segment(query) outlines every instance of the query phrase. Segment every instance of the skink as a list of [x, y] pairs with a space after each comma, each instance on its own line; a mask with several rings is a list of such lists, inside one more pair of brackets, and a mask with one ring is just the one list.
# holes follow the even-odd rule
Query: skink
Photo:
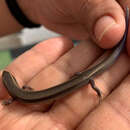
[[[129, 16], [129, 10], [130, 9], [126, 8], [126, 27], [125, 32], [123, 37], [109, 57], [103, 60], [98, 64], [91, 68], [82, 72], [70, 80], [59, 85], [54, 86], [54, 87], [43, 90], [37, 91], [28, 91], [21, 88], [19, 86], [14, 76], [10, 73], [6, 71], [3, 71], [2, 78], [3, 83], [11, 97], [16, 100], [29, 103], [33, 103], [41, 101], [55, 100], [56, 99], [71, 93], [71, 92], [80, 88], [84, 86], [89, 83], [91, 79], [92, 79], [97, 75], [104, 71], [109, 67], [116, 61], [125, 45], [125, 44], [127, 37], [128, 30]], [[100, 96], [100, 92], [96, 87], [96, 90], [99, 96]]]

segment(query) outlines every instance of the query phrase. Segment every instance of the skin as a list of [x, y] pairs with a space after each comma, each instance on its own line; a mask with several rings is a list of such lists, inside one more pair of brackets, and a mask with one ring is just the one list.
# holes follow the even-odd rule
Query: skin
[[[130, 97], [129, 93], [130, 89], [129, 85], [130, 80], [129, 71], [129, 62], [130, 60], [126, 52], [123, 52], [118, 61], [109, 69], [101, 75], [95, 78], [96, 84], [100, 89], [103, 93], [105, 99], [103, 101], [99, 106], [98, 102], [98, 98], [95, 92], [88, 85], [79, 91], [67, 97], [56, 102], [50, 108], [48, 104], [42, 104], [29, 106], [22, 104], [16, 102], [7, 107], [0, 105], [0, 123], [1, 121], [0, 129], [7, 130], [17, 130], [22, 127], [24, 129], [30, 130], [34, 129], [57, 130], [96, 130], [111, 130], [128, 130], [130, 129], [129, 120], [130, 120], [129, 113], [129, 104]], [[62, 38], [57, 38], [46, 41], [37, 45], [33, 48], [19, 57], [6, 68], [8, 71], [12, 72], [18, 81], [21, 86], [26, 85], [31, 86], [35, 89], [41, 89], [55, 85], [67, 80], [75, 73], [81, 71], [90, 65], [103, 54], [102, 50], [96, 46], [93, 42], [87, 40], [78, 45], [78, 47], [72, 49], [72, 43], [69, 39], [61, 37]], [[49, 16], [53, 18], [55, 16], [53, 13], [53, 17], [49, 15], [44, 15], [39, 13], [35, 13], [39, 10], [46, 9], [43, 6], [47, 7], [47, 4], [43, 3], [41, 9], [37, 2], [37, 1], [41, 4], [43, 0], [36, 0], [30, 4], [26, 3], [25, 4], [23, 0], [19, 0], [19, 3], [28, 16], [35, 22], [44, 24], [47, 27], [61, 33], [67, 34], [71, 37], [75, 37], [78, 39], [85, 39], [89, 35], [95, 40], [95, 33], [93, 34], [93, 30], [94, 26], [87, 27], [88, 22], [86, 19], [85, 24], [86, 29], [84, 33], [84, 28], [80, 30], [71, 24], [71, 27], [65, 24], [61, 25], [59, 29], [56, 23], [61, 23], [56, 21], [52, 24], [48, 21], [43, 20], [45, 16]], [[122, 5], [120, 6], [130, 5], [128, 0], [124, 1], [120, 0], [117, 2], [113, 0], [104, 0], [103, 5], [101, 4], [103, 0], [93, 0], [88, 9], [92, 6], [91, 10], [98, 12], [98, 9], [104, 7], [106, 11], [111, 11], [111, 6], [115, 8], [114, 14], [110, 14], [116, 19], [116, 23], [113, 27], [106, 31], [101, 39], [101, 41], [96, 43], [102, 47], [107, 48], [111, 47], [116, 44], [124, 33], [124, 18], [122, 9], [119, 5], [118, 2]], [[2, 36], [11, 33], [16, 32], [22, 28], [14, 19], [9, 13], [5, 5], [4, 0], [0, 0], [0, 14], [1, 18], [0, 27], [0, 35]], [[100, 12], [98, 13], [91, 13], [95, 15], [92, 18], [89, 14], [83, 12], [81, 21], [84, 21], [84, 14], [89, 18], [89, 22], [93, 24], [97, 22], [95, 19], [96, 15], [100, 15]], [[8, 97], [8, 95], [0, 79], [0, 93], [1, 100]], [[99, 4], [98, 8], [95, 8], [94, 3]], [[99, 29], [104, 27], [98, 24]], [[129, 46], [127, 43], [128, 52], [130, 52]], [[36, 18], [34, 18], [32, 14], [36, 14]], [[31, 7], [36, 7], [33, 8], [34, 12], [32, 12]], [[105, 14], [102, 9], [101, 14]], [[8, 18], [11, 22], [6, 22]], [[73, 32], [68, 33], [71, 29]], [[52, 14], [53, 11], [47, 14]], [[42, 13], [45, 11], [39, 11]], [[40, 21], [46, 21], [43, 23]], [[81, 34], [77, 34], [78, 31]], [[107, 1], [108, 4], [104, 3]], [[115, 34], [113, 38], [113, 33]], [[79, 15], [76, 17], [79, 18]], [[52, 10], [54, 6], [53, 4]], [[51, 27], [49, 26], [54, 25]], [[129, 37], [128, 40], [129, 43]]]
[[[115, 64], [101, 75], [95, 78], [96, 84], [99, 87], [103, 94], [103, 98], [105, 98], [99, 106], [97, 94], [93, 91], [91, 87], [87, 86], [80, 90], [54, 103], [51, 107], [48, 108], [48, 104], [41, 104], [32, 106], [15, 102], [8, 106], [0, 106], [0, 120], [1, 122], [0, 129], [12, 130], [10, 129], [16, 130], [22, 126], [23, 129], [43, 129], [48, 130], [52, 129], [65, 130], [88, 130], [101, 129], [105, 130], [108, 129], [129, 130], [130, 128], [128, 121], [129, 121], [129, 90], [129, 58], [125, 52], [123, 52], [120, 57]], [[103, 51], [90, 41], [83, 42], [76, 47], [77, 48], [72, 48], [72, 44], [71, 41], [62, 37], [49, 40], [39, 44], [19, 57], [6, 68], [9, 71], [15, 76], [20, 86], [26, 85], [31, 86], [35, 89], [43, 89], [60, 83], [69, 79], [75, 72], [81, 71], [85, 68], [90, 66], [96, 59], [103, 55]], [[1, 98], [7, 98], [7, 93], [1, 82], [0, 84]], [[82, 53], [76, 53], [80, 51]], [[79, 59], [79, 62], [76, 60]], [[27, 125], [29, 121], [29, 125]]]
[[[95, 42], [99, 46], [103, 48], [110, 48], [117, 44], [123, 35], [125, 28], [125, 21], [123, 7], [124, 7], [128, 6], [130, 9], [130, 1], [128, 0], [122, 1], [124, 0], [116, 0], [118, 1], [112, 0], [76, 0], [78, 1], [72, 0], [61, 1], [55, 0], [50, 0], [52, 1], [44, 0], [33, 0], [33, 2], [30, 1], [32, 0], [18, 0], [18, 3], [20, 7], [24, 13], [32, 22], [44, 25], [45, 27], [49, 29], [65, 35], [68, 37], [75, 39], [80, 39], [84, 40], [88, 37], [90, 36]], [[2, 19], [1, 18], [0, 26], [1, 30], [0, 32], [0, 36], [20, 31], [23, 27], [18, 23], [10, 13], [5, 3], [5, 0], [1, 0], [0, 3], [0, 15]], [[128, 52], [130, 55], [130, 46], [128, 43], [127, 46]], [[117, 33], [114, 37], [112, 35], [116, 33]]]
[[[123, 6], [125, 7], [127, 4], [129, 8], [129, 0], [124, 0], [128, 2], [121, 2], [121, 0], [116, 0], [118, 1], [112, 0], [66, 0], [62, 1], [58, 0], [34, 0], [32, 3], [31, 0], [24, 1], [26, 0], [19, 0], [19, 4], [21, 8], [25, 11], [25, 13], [33, 22], [42, 24], [47, 28], [65, 35], [71, 38], [76, 39], [85, 39], [90, 36], [99, 46], [105, 48], [109, 48], [113, 47], [116, 43], [118, 43], [121, 38], [123, 35], [125, 28], [125, 21], [124, 17]], [[112, 36], [117, 32], [119, 33], [114, 37]], [[32, 9], [34, 10], [32, 13]]]
[[[128, 0], [122, 1], [124, 0], [116, 0], [118, 1], [112, 0], [66, 0], [62, 1], [56, 0], [33, 0], [33, 2], [30, 1], [32, 0], [18, 0], [18, 3], [21, 8], [27, 17], [35, 23], [41, 24], [48, 28], [52, 30], [63, 34], [71, 38], [76, 39], [85, 39], [90, 36], [100, 47], [105, 48], [109, 48], [113, 47], [116, 43], [118, 43], [122, 36], [123, 36], [125, 28], [125, 22], [124, 13], [122, 8], [128, 6], [130, 9], [130, 1]], [[16, 32], [23, 28], [22, 26], [18, 24], [18, 23], [10, 13], [6, 5], [4, 0], [0, 0], [0, 16], [2, 17], [0, 25], [1, 30], [0, 35], [2, 36], [11, 33]], [[113, 38], [113, 35], [117, 32], [119, 33], [114, 36]]]

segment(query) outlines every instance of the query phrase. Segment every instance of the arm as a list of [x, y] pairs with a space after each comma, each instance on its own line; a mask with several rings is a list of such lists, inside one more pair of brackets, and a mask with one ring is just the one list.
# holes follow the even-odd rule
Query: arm
[[22, 27], [14, 18], [9, 11], [7, 6], [6, 5], [5, 0], [0, 0], [0, 37], [8, 34], [13, 33], [20, 31], [21, 28], [22, 30]]
[[[1, 0], [0, 3], [0, 15], [1, 19], [0, 26], [0, 36], [7, 35], [7, 34], [14, 33], [20, 31], [23, 27], [24, 26], [20, 25], [11, 13], [6, 4], [5, 0]], [[35, 18], [36, 20], [37, 18], [35, 14], [35, 8], [32, 7], [30, 2], [29, 1], [21, 0], [16, 1], [18, 2], [18, 4], [20, 7], [22, 11], [27, 17], [30, 21], [35, 22]], [[20, 15], [19, 17], [21, 17]]]

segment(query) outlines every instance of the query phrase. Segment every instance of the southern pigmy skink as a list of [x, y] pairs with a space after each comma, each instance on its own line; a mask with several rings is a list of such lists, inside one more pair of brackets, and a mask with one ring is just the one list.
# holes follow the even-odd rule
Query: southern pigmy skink
[[[126, 27], [124, 35], [120, 42], [117, 45], [112, 52], [109, 57], [103, 60], [98, 64], [91, 68], [82, 72], [75, 76], [70, 80], [59, 85], [43, 90], [37, 91], [33, 91], [20, 88], [14, 76], [10, 73], [6, 71], [3, 71], [2, 78], [3, 83], [11, 97], [12, 97], [12, 99], [20, 101], [29, 103], [33, 103], [41, 101], [55, 100], [56, 99], [71, 93], [71, 92], [80, 88], [84, 86], [89, 83], [90, 83], [94, 77], [104, 71], [109, 67], [116, 61], [124, 47], [127, 37], [128, 30], [129, 16], [129, 10], [130, 9], [126, 8]], [[94, 86], [94, 82], [91, 82], [92, 83], [92, 87], [97, 93], [100, 98], [101, 95], [100, 90]], [[8, 104], [10, 103], [9, 101], [4, 104]], [[26, 88], [25, 86], [24, 88]]]

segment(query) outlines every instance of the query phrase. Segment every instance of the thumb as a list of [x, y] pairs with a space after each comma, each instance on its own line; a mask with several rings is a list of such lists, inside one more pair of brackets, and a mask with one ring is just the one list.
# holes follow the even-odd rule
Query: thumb
[[85, 26], [91, 38], [95, 40], [98, 45], [103, 48], [110, 48], [114, 46], [120, 40], [124, 33], [125, 27], [125, 19], [123, 10], [118, 3], [114, 0], [89, 0], [91, 1], [86, 0], [86, 3], [85, 1], [83, 5], [82, 3], [82, 7], [80, 10], [80, 15], [79, 13], [80, 19], [80, 20]]

